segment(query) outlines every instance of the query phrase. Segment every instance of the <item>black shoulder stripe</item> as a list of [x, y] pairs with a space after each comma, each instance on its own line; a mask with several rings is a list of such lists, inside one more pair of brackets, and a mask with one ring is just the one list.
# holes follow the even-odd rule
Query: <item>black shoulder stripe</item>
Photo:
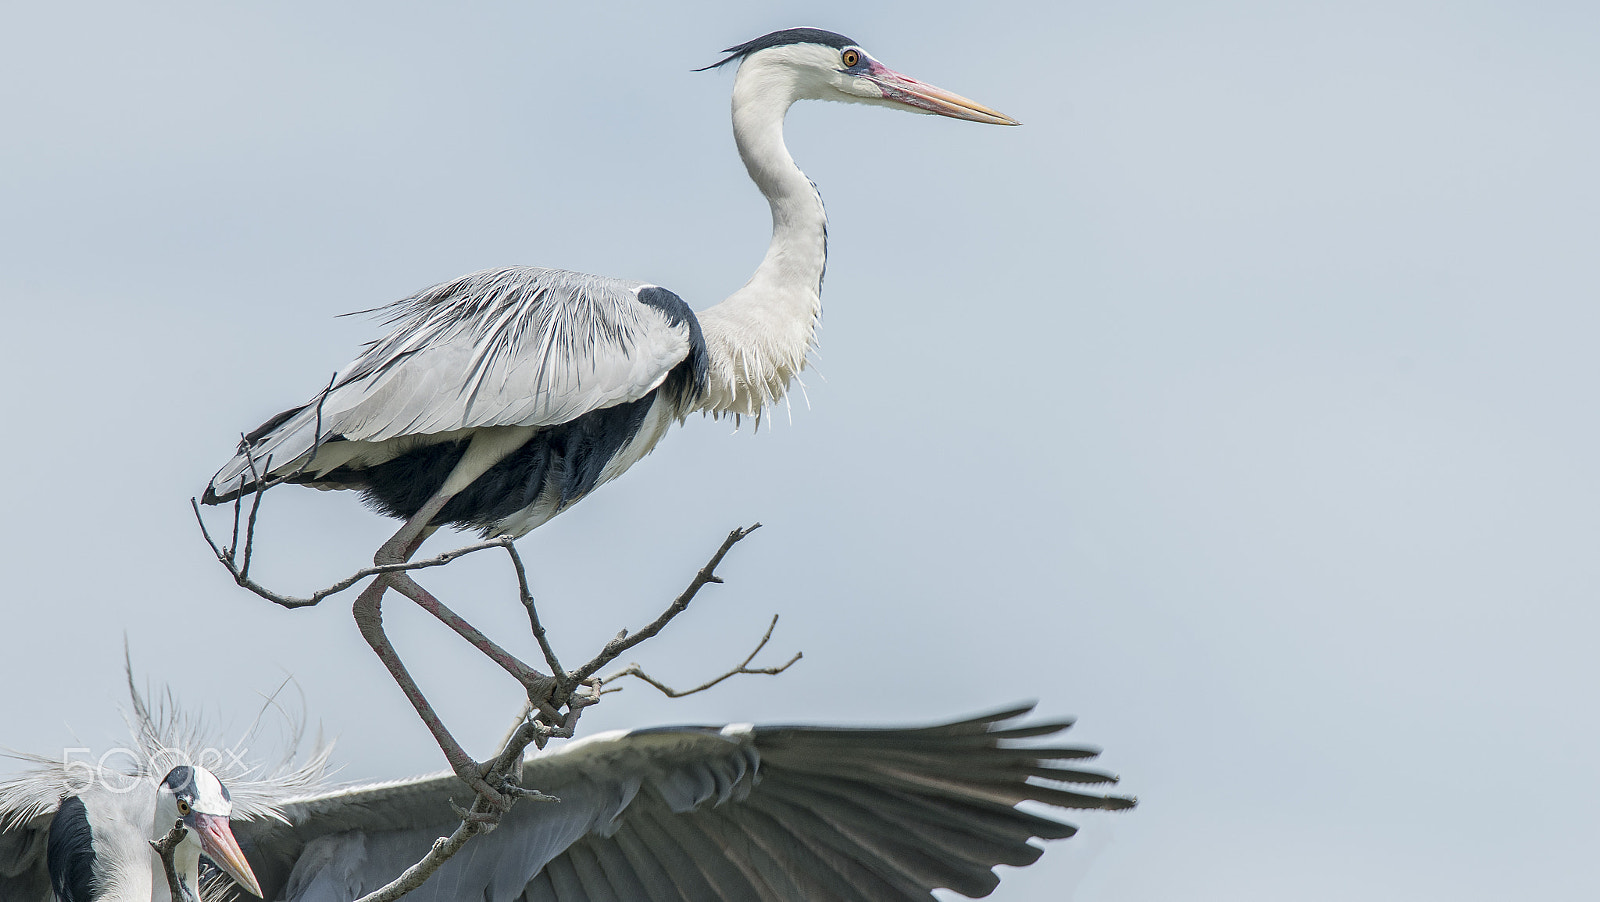
[[[685, 301], [673, 292], [658, 286], [647, 286], [639, 290], [638, 297], [641, 302], [662, 312], [673, 325], [687, 324], [690, 334], [690, 348], [688, 356], [668, 380], [675, 404], [681, 411], [702, 398], [709, 389], [709, 354], [698, 319]], [[687, 371], [686, 378], [678, 372], [686, 365]]]
[[79, 797], [73, 796], [64, 800], [52, 821], [47, 839], [47, 863], [52, 887], [60, 902], [89, 902], [93, 897], [93, 867], [95, 860], [92, 832], [88, 819], [86, 807]]

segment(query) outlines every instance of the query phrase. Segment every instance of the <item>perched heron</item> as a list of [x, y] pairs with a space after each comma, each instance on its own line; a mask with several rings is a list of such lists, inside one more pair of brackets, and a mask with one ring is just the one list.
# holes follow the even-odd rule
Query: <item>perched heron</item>
[[[391, 565], [407, 560], [434, 529], [447, 523], [496, 535], [522, 536], [626, 470], [655, 447], [668, 427], [693, 412], [755, 417], [783, 396], [814, 342], [826, 254], [826, 218], [820, 195], [784, 147], [783, 122], [790, 105], [804, 98], [864, 103], [985, 123], [1015, 125], [1016, 121], [975, 102], [897, 73], [839, 34], [810, 27], [774, 32], [732, 48], [711, 68], [739, 61], [732, 97], [733, 136], [749, 174], [771, 205], [772, 235], [767, 254], [744, 287], [697, 315], [678, 294], [649, 283], [527, 267], [484, 270], [435, 286], [385, 308], [392, 330], [334, 376], [327, 388], [305, 404], [280, 413], [244, 437], [237, 454], [213, 478], [201, 499], [209, 505], [235, 500], [269, 477], [323, 488], [360, 490], [371, 505], [406, 522], [375, 554], [375, 564]], [[488, 798], [501, 802], [433, 712], [382, 630], [380, 600], [390, 587], [423, 606], [536, 692], [523, 668], [400, 571], [377, 576], [352, 606], [360, 629], [435, 737], [454, 770]]]
[[[989, 894], [999, 882], [994, 865], [1028, 866], [1044, 851], [1029, 840], [1068, 838], [1077, 828], [1018, 805], [1029, 802], [1070, 809], [1126, 809], [1134, 799], [1064, 789], [1064, 784], [1105, 785], [1117, 778], [1069, 763], [1095, 757], [1097, 749], [1048, 743], [1068, 722], [1017, 724], [1029, 705], [958, 721], [917, 728], [827, 728], [788, 726], [669, 727], [597, 734], [527, 758], [521, 781], [561, 800], [519, 803], [489, 833], [478, 836], [408, 898], [420, 901], [474, 899], [502, 902], [712, 902], [719, 899], [770, 902], [933, 900], [936, 887], [974, 898]], [[348, 902], [391, 881], [458, 822], [449, 802], [462, 788], [452, 774], [337, 788], [306, 779], [317, 767], [289, 770], [281, 781], [249, 780], [248, 819], [233, 824], [248, 865], [205, 852], [239, 882], [273, 900]], [[57, 799], [70, 775], [58, 764], [0, 786], [0, 898], [10, 902], [48, 902], [59, 824], [74, 815]], [[62, 895], [63, 900], [166, 898], [159, 880], [152, 895], [148, 828], [127, 841], [101, 831], [91, 802], [81, 846], [91, 853], [100, 892], [113, 883], [144, 889], [115, 896]]]
[[359, 489], [372, 507], [408, 522], [387, 547], [394, 558], [440, 524], [481, 530], [486, 536], [526, 534], [627, 469], [653, 449], [669, 426], [694, 412], [756, 417], [783, 396], [814, 343], [826, 254], [826, 218], [820, 195], [785, 149], [782, 123], [791, 104], [804, 98], [864, 103], [985, 123], [1015, 125], [1015, 119], [887, 68], [849, 38], [811, 27], [771, 33], [733, 48], [712, 68], [739, 61], [732, 97], [733, 136], [750, 176], [770, 203], [773, 228], [768, 252], [748, 282], [724, 301], [697, 313], [674, 292], [649, 283], [529, 267], [484, 270], [439, 284], [383, 309], [393, 329], [337, 374], [325, 391], [246, 434], [237, 454], [214, 476], [202, 499], [210, 505], [229, 501], [254, 490], [257, 474], [329, 489]]

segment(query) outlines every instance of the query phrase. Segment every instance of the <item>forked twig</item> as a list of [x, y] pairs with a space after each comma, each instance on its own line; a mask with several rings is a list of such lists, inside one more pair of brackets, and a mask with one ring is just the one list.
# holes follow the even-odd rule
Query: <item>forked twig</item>
[[[267, 489], [296, 479], [305, 473], [315, 458], [318, 450], [326, 442], [322, 430], [324, 405], [339, 376], [337, 371], [330, 376], [329, 383], [319, 392], [316, 404], [312, 447], [306, 452], [301, 465], [291, 472], [275, 477], [260, 478], [254, 465], [254, 457], [250, 451], [248, 438], [242, 435], [238, 450], [246, 456], [246, 461], [252, 472], [254, 491], [258, 496]], [[260, 470], [270, 472], [270, 455]], [[241, 493], [244, 486], [241, 481]]]
[[[500, 784], [513, 801], [524, 799], [545, 802], [560, 802], [559, 798], [516, 785], [526, 747], [536, 743], [541, 749], [550, 738], [571, 738], [582, 711], [600, 700], [596, 686], [591, 692], [574, 695], [567, 713], [556, 724], [545, 722], [541, 714], [523, 722], [511, 733], [500, 752], [486, 770], [485, 779]], [[420, 886], [476, 835], [493, 830], [504, 812], [495, 810], [480, 793], [475, 799], [470, 809], [462, 810], [456, 806], [461, 822], [449, 836], [436, 839], [427, 853], [388, 884], [360, 898], [355, 902], [392, 902]]]
[[[609, 642], [592, 660], [571, 673], [561, 669], [544, 633], [520, 556], [509, 542], [505, 545], [516, 572], [521, 599], [529, 614], [530, 625], [555, 675], [544, 699], [531, 698], [495, 760], [481, 767], [484, 781], [498, 789], [513, 805], [519, 799], [551, 800], [549, 796], [519, 786], [524, 751], [530, 743], [542, 749], [553, 738], [572, 738], [582, 711], [601, 700], [603, 682], [592, 675], [628, 649], [659, 633], [669, 622], [686, 609], [699, 590], [709, 583], [722, 583], [714, 571], [731, 548], [761, 525], [755, 524], [748, 528], [733, 530], [684, 591], [654, 621], [630, 637], [626, 631]], [[469, 809], [458, 812], [462, 821], [449, 836], [437, 839], [426, 854], [392, 882], [356, 902], [393, 902], [421, 885], [473, 837], [493, 829], [508, 808], [496, 808], [480, 792]], [[769, 640], [776, 623], [775, 617], [761, 642], [739, 667], [701, 690], [738, 673], [779, 673], [800, 659], [799, 653], [780, 668], [749, 669], [747, 665]]]
[[[423, 857], [390, 883], [357, 902], [392, 902], [419, 886], [475, 835], [491, 830], [518, 799], [551, 800], [547, 795], [519, 786], [524, 753], [529, 744], [544, 748], [551, 738], [572, 738], [582, 711], [601, 700], [603, 682], [594, 675], [625, 652], [656, 635], [686, 609], [704, 585], [724, 582], [714, 571], [734, 545], [761, 526], [733, 529], [682, 593], [655, 619], [632, 635], [625, 630], [608, 642], [593, 659], [572, 672], [562, 668], [539, 616], [525, 566], [509, 535], [449, 551], [425, 560], [375, 564], [302, 598], [276, 592], [248, 577], [260, 504], [265, 490], [297, 476], [298, 472], [274, 479], [261, 476], [252, 457], [246, 462], [256, 483], [241, 550], [239, 532], [244, 493], [236, 496], [231, 547], [221, 547], [210, 534], [195, 498], [190, 502], [205, 541], [239, 586], [282, 607], [291, 609], [315, 605], [367, 578], [377, 577], [356, 604], [370, 603], [374, 631], [382, 634], [377, 602], [390, 586], [429, 610], [508, 669], [528, 689], [528, 706], [493, 761], [478, 765], [465, 755], [424, 699], [387, 640], [373, 645], [434, 735], [460, 778], [475, 790], [471, 809], [458, 810], [462, 822], [449, 836], [438, 839]], [[465, 555], [495, 547], [506, 549], [516, 575], [520, 599], [528, 613], [530, 628], [553, 674], [548, 678], [512, 657], [402, 573], [447, 564]], [[780, 673], [800, 659], [799, 653], [779, 668], [749, 668], [749, 663], [769, 641], [776, 617], [759, 645], [736, 669], [696, 689], [679, 693], [645, 675], [636, 665], [623, 671], [640, 677], [672, 697], [703, 691], [738, 673]], [[320, 440], [321, 403], [319, 399], [317, 432]]]
[[647, 626], [630, 636], [624, 631], [611, 640], [595, 658], [571, 674], [572, 679], [582, 682], [625, 652], [657, 634], [674, 618], [686, 609], [700, 589], [709, 583], [721, 584], [723, 580], [715, 574], [715, 569], [733, 546], [760, 527], [759, 522], [747, 528], [733, 529], [705, 566], [698, 571], [690, 584], [665, 611]]
[[[236, 567], [234, 562], [235, 552], [239, 551], [239, 528], [243, 498], [245, 494], [245, 477], [241, 473], [238, 493], [234, 497], [232, 533], [226, 564], [239, 584], [248, 588], [248, 575], [253, 556], [254, 536], [260, 507], [265, 491], [276, 486], [299, 478], [310, 466], [324, 441], [322, 426], [324, 405], [338, 377], [337, 371], [330, 376], [329, 382], [318, 394], [315, 411], [313, 443], [299, 467], [288, 473], [275, 477], [261, 475], [271, 471], [272, 456], [267, 454], [258, 470], [248, 436], [242, 435], [237, 450], [244, 455], [252, 486], [252, 499], [243, 548]], [[215, 552], [217, 547], [207, 534], [207, 540]], [[203, 520], [200, 527], [205, 531]]]
[[191, 505], [205, 540], [218, 560], [229, 572], [237, 584], [262, 598], [289, 609], [311, 606], [348, 589], [367, 577], [385, 573], [415, 570], [441, 566], [463, 556], [492, 548], [503, 547], [510, 548], [514, 540], [508, 536], [501, 536], [448, 551], [428, 559], [367, 567], [305, 597], [291, 596], [274, 591], [249, 578], [241, 566], [236, 564], [233, 549], [219, 546], [210, 535], [200, 511], [197, 499], [191, 497]]
[[[622, 670], [605, 678], [603, 682], [608, 684], [625, 676], [633, 676], [649, 684], [670, 698], [679, 698], [705, 691], [732, 677], [739, 675], [779, 675], [803, 658], [803, 653], [798, 651], [786, 662], [780, 666], [753, 668], [748, 666], [768, 643], [778, 622], [778, 615], [774, 615], [766, 631], [757, 646], [741, 663], [728, 671], [696, 687], [686, 690], [676, 690], [646, 673], [637, 663], [632, 663]], [[607, 687], [603, 692], [621, 691], [622, 687]]]
[[518, 584], [520, 601], [528, 612], [531, 631], [539, 645], [553, 676], [560, 682], [571, 678], [562, 667], [548, 639], [546, 631], [540, 620], [533, 595], [530, 588], [525, 567], [514, 545], [508, 542], [505, 546], [512, 563]]
[[[256, 468], [254, 456], [246, 452], [246, 461], [249, 472], [256, 488], [253, 493], [249, 516], [247, 521], [246, 538], [238, 577], [246, 582], [253, 554], [253, 540], [261, 504], [265, 491], [272, 486], [267, 485]], [[238, 511], [243, 498], [242, 493], [235, 501], [235, 530], [237, 530]], [[263, 467], [270, 471], [272, 457], [269, 453], [263, 462]], [[243, 476], [241, 476], [241, 494], [243, 490]]]

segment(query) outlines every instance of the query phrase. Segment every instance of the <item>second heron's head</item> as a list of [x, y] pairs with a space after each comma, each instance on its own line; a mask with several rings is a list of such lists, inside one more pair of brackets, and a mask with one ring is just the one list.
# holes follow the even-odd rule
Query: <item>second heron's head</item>
[[183, 765], [172, 769], [158, 786], [155, 828], [156, 837], [164, 835], [176, 821], [181, 821], [189, 832], [182, 842], [198, 844], [198, 851], [235, 880], [245, 889], [259, 897], [261, 889], [231, 829], [232, 802], [228, 790], [212, 772], [202, 767]]

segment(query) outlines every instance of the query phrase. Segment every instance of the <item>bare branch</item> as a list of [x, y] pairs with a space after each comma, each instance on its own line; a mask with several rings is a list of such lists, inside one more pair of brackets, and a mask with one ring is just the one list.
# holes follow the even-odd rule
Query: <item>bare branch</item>
[[233, 550], [219, 546], [210, 535], [200, 510], [198, 500], [191, 497], [191, 505], [204, 538], [218, 560], [229, 572], [237, 584], [262, 598], [289, 609], [313, 606], [334, 595], [341, 593], [367, 577], [381, 574], [430, 568], [445, 565], [462, 556], [497, 547], [510, 547], [513, 540], [510, 536], [502, 536], [458, 548], [424, 560], [369, 566], [306, 597], [296, 597], [274, 591], [249, 578], [235, 562]]
[[[329, 383], [319, 392], [315, 412], [313, 447], [305, 454], [301, 465], [293, 471], [277, 477], [268, 476], [263, 479], [260, 474], [270, 472], [270, 454], [258, 473], [248, 439], [242, 435], [237, 451], [245, 456], [258, 495], [266, 490], [296, 479], [303, 475], [310, 466], [324, 442], [322, 427], [324, 405], [339, 376], [336, 370], [330, 377]], [[241, 477], [241, 493], [244, 484]]]
[[[480, 790], [471, 808], [461, 813], [461, 823], [450, 836], [438, 838], [425, 856], [390, 883], [356, 902], [391, 902], [418, 888], [474, 836], [491, 829], [518, 798], [550, 799], [542, 793], [515, 785], [520, 778], [523, 753], [530, 743], [542, 749], [551, 738], [572, 738], [582, 712], [602, 698], [601, 683], [592, 675], [627, 650], [659, 633], [673, 618], [684, 611], [704, 584], [723, 582], [714, 571], [732, 547], [760, 526], [759, 522], [748, 528], [734, 529], [688, 586], [656, 620], [630, 637], [625, 631], [609, 642], [595, 658], [571, 674], [560, 670], [538, 618], [522, 563], [508, 539], [505, 543], [517, 574], [521, 597], [530, 617], [530, 624], [557, 676], [542, 699], [530, 696], [527, 712], [534, 714], [514, 728], [496, 760], [480, 768], [483, 783], [498, 786], [503, 801], [491, 799]], [[762, 640], [736, 671], [742, 671], [769, 640], [776, 623], [776, 617]], [[799, 654], [779, 668], [764, 668], [749, 672], [780, 672], [799, 660]]]
[[[524, 720], [511, 734], [501, 751], [487, 769], [484, 779], [499, 783], [513, 804], [520, 799], [544, 802], [559, 802], [558, 798], [516, 785], [515, 780], [520, 779], [521, 764], [527, 745], [537, 742], [540, 748], [552, 737], [569, 737], [573, 734], [582, 711], [600, 700], [597, 688], [590, 686], [592, 692], [573, 694], [569, 711], [558, 724], [544, 723], [541, 715], [532, 720]], [[356, 902], [392, 902], [419, 887], [474, 836], [494, 829], [505, 811], [495, 809], [480, 793], [469, 810], [453, 806], [462, 821], [450, 836], [437, 839], [425, 856], [388, 884], [361, 898]]]
[[486, 824], [478, 821], [465, 819], [450, 836], [437, 839], [424, 857], [408, 868], [392, 882], [377, 890], [360, 898], [355, 902], [392, 902], [420, 886], [473, 837], [486, 830]]
[[170, 831], [160, 840], [151, 840], [150, 845], [158, 855], [162, 863], [171, 898], [177, 902], [200, 902], [192, 888], [183, 883], [178, 876], [174, 859], [175, 850], [187, 834], [187, 830], [182, 821], [178, 819]]
[[291, 472], [277, 477], [262, 474], [270, 474], [273, 456], [268, 454], [259, 469], [248, 438], [242, 434], [237, 450], [244, 455], [253, 488], [251, 506], [242, 551], [237, 568], [233, 564], [233, 558], [240, 549], [238, 537], [241, 509], [246, 485], [244, 475], [240, 474], [239, 489], [234, 501], [232, 538], [227, 562], [239, 585], [246, 586], [253, 556], [254, 536], [262, 499], [267, 490], [283, 483], [297, 479], [309, 468], [323, 442], [322, 419], [325, 402], [339, 375], [336, 371], [319, 394], [316, 402], [313, 444], [298, 468]]
[[760, 527], [760, 522], [749, 527], [733, 529], [705, 566], [699, 570], [690, 584], [656, 620], [631, 636], [622, 633], [608, 643], [595, 658], [572, 673], [571, 678], [580, 682], [594, 675], [598, 670], [614, 661], [618, 656], [657, 634], [674, 618], [685, 610], [701, 588], [710, 583], [722, 584], [722, 579], [715, 575], [715, 569], [733, 546]]
[[[239, 547], [239, 532], [241, 517], [241, 506], [237, 501], [233, 506], [232, 531], [229, 548], [231, 550]], [[239, 490], [241, 494], [244, 490], [244, 476], [240, 475]], [[195, 499], [191, 497], [191, 505], [195, 504]], [[202, 521], [202, 532], [206, 531]], [[216, 545], [212, 544], [213, 550], [216, 550]], [[207, 536], [208, 544], [210, 541], [209, 536]], [[197, 516], [199, 510], [196, 508]]]
[[[552, 797], [520, 785], [526, 748], [531, 744], [543, 749], [552, 738], [572, 738], [582, 712], [602, 699], [602, 681], [593, 675], [620, 655], [656, 635], [687, 607], [705, 584], [723, 582], [714, 571], [732, 547], [761, 525], [733, 530], [685, 589], [657, 618], [634, 635], [622, 631], [585, 665], [572, 673], [563, 669], [539, 616], [525, 566], [510, 536], [502, 536], [418, 561], [407, 560], [432, 530], [432, 519], [451, 496], [437, 491], [377, 553], [374, 564], [305, 597], [290, 596], [267, 588], [250, 577], [261, 504], [266, 490], [299, 478], [309, 468], [323, 441], [323, 406], [339, 375], [335, 373], [316, 401], [314, 443], [293, 472], [273, 477], [271, 454], [258, 463], [247, 436], [240, 443], [250, 483], [242, 473], [234, 498], [230, 544], [224, 548], [212, 537], [196, 498], [190, 503], [206, 544], [239, 586], [288, 610], [315, 605], [371, 577], [352, 610], [362, 633], [436, 739], [455, 773], [475, 794], [469, 810], [454, 805], [461, 823], [448, 837], [440, 837], [425, 856], [389, 884], [364, 897], [358, 902], [392, 902], [419, 886], [475, 835], [493, 830], [510, 807], [523, 798], [549, 802]], [[528, 702], [494, 759], [483, 764], [472, 759], [451, 736], [406, 669], [382, 628], [381, 601], [390, 587], [427, 610], [509, 672], [527, 691]], [[442, 566], [462, 556], [495, 547], [504, 548], [510, 558], [532, 632], [553, 674], [548, 677], [530, 668], [455, 613], [410, 578], [409, 571]], [[776, 624], [776, 617], [763, 639], [738, 668], [694, 691], [700, 691], [736, 673], [780, 673], [798, 660], [799, 654], [779, 668], [750, 669], [748, 665], [767, 643]], [[200, 902], [178, 885], [170, 853], [183, 834], [181, 826], [169, 835], [164, 856], [174, 899]], [[634, 666], [629, 670], [670, 695], [682, 695], [657, 682]], [[243, 511], [247, 484], [251, 495], [248, 514]]]
[[[475, 793], [470, 809], [457, 809], [462, 823], [448, 836], [439, 838], [424, 857], [387, 885], [357, 902], [391, 902], [421, 885], [474, 836], [492, 830], [519, 799], [553, 800], [537, 790], [520, 786], [524, 756], [529, 744], [543, 749], [551, 739], [573, 737], [583, 711], [601, 700], [603, 682], [594, 675], [622, 654], [654, 636], [686, 609], [704, 585], [723, 582], [714, 572], [731, 548], [761, 525], [732, 530], [682, 593], [653, 621], [631, 636], [625, 629], [605, 645], [593, 659], [575, 671], [563, 670], [539, 616], [524, 564], [510, 536], [502, 536], [418, 561], [404, 561], [417, 545], [413, 541], [396, 554], [390, 548], [414, 521], [425, 523], [434, 512], [424, 507], [377, 555], [377, 563], [302, 599], [272, 591], [249, 578], [248, 570], [261, 495], [278, 482], [260, 475], [248, 460], [257, 484], [240, 551], [241, 494], [235, 501], [233, 547], [220, 547], [210, 534], [196, 499], [190, 502], [205, 541], [239, 586], [286, 609], [315, 605], [369, 577], [375, 577], [358, 598], [354, 613], [363, 633], [440, 744], [454, 771]], [[474, 761], [455, 742], [410, 677], [381, 627], [381, 598], [391, 587], [429, 611], [506, 669], [528, 689], [528, 702], [496, 756], [485, 764]], [[554, 675], [547, 677], [526, 666], [457, 615], [406, 575], [409, 571], [445, 565], [462, 556], [494, 547], [505, 548], [515, 571], [520, 598], [528, 614], [530, 627]], [[798, 654], [779, 668], [749, 668], [749, 664], [768, 642], [777, 622], [775, 617], [758, 646], [734, 670], [696, 689], [680, 693], [650, 678], [635, 666], [625, 669], [673, 697], [701, 691], [737, 673], [779, 674], [800, 659]]]
[[[246, 461], [256, 488], [253, 494], [247, 526], [239, 578], [247, 581], [248, 574], [253, 554], [253, 541], [260, 507], [265, 491], [271, 486], [265, 485], [255, 466], [254, 457], [247, 452]], [[269, 453], [262, 465], [270, 471], [272, 457]], [[235, 499], [235, 518], [237, 521], [238, 509], [242, 501], [242, 496]]]
[[520, 599], [528, 613], [531, 630], [541, 649], [553, 676], [559, 681], [567, 681], [570, 676], [561, 666], [551, 645], [538, 615], [535, 600], [530, 589], [525, 567], [514, 545], [508, 542], [505, 546], [510, 557], [518, 583]]
[[[779, 675], [803, 658], [803, 652], [797, 652], [785, 663], [776, 667], [749, 668], [750, 663], [768, 643], [779, 619], [778, 615], [774, 615], [766, 631], [755, 649], [737, 666], [707, 682], [688, 690], [676, 690], [657, 680], [642, 670], [638, 664], [631, 664], [622, 670], [605, 678], [604, 683], [608, 684], [624, 676], [633, 676], [651, 685], [670, 698], [679, 698], [707, 690], [732, 677], [739, 675]], [[604, 691], [620, 691], [621, 687]]]

